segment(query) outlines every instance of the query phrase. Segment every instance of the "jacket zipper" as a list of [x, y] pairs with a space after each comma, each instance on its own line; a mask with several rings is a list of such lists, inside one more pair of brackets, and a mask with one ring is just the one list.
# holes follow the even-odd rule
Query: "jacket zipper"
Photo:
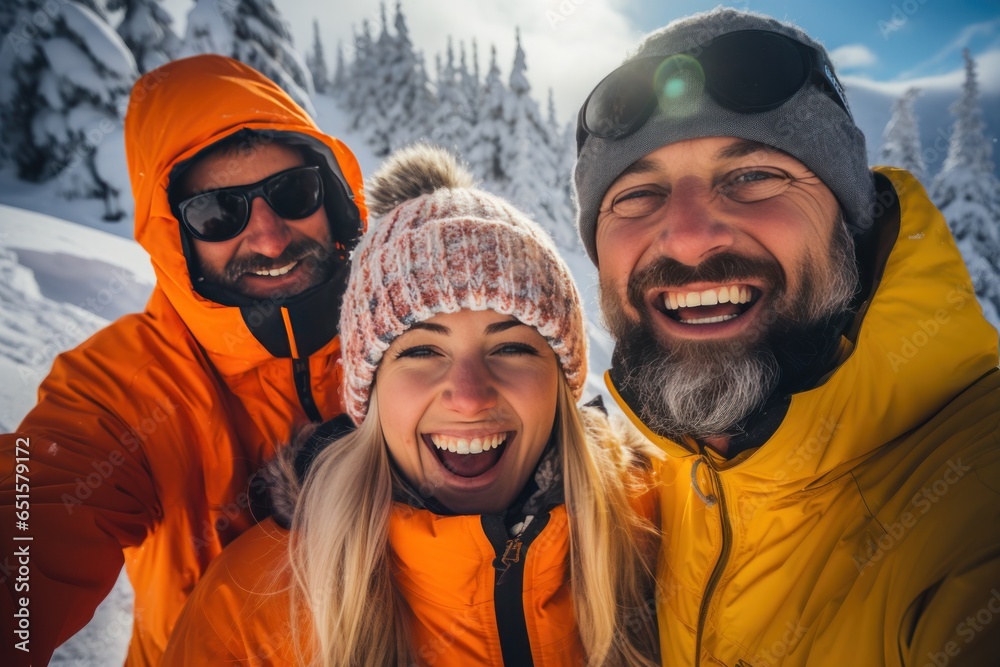
[[300, 403], [310, 421], [315, 422], [321, 422], [322, 418], [314, 399], [311, 389], [311, 382], [308, 358], [304, 359], [298, 358], [292, 359], [293, 365], [293, 377], [298, 398]]
[[732, 532], [726, 507], [724, 492], [720, 478], [709, 463], [706, 468], [710, 473], [714, 484], [718, 490], [718, 505], [720, 509], [720, 515], [722, 526], [722, 534], [720, 554], [706, 587], [700, 606], [696, 638], [695, 667], [700, 666], [704, 628], [708, 614], [712, 596], [725, 568], [731, 546]]
[[484, 532], [494, 548], [496, 557], [492, 564], [495, 569], [494, 600], [495, 613], [504, 665], [512, 667], [534, 667], [523, 604], [524, 566], [529, 546], [548, 523], [550, 514], [535, 516], [523, 531], [514, 537], [509, 536], [502, 516], [483, 515], [481, 520]]

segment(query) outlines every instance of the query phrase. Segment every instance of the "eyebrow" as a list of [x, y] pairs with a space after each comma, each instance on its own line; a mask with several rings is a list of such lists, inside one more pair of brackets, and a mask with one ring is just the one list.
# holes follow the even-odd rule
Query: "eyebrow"
[[489, 325], [488, 325], [484, 331], [489, 335], [499, 333], [518, 326], [526, 326], [521, 321], [514, 319], [497, 322]]
[[[485, 334], [490, 335], [496, 334], [518, 326], [527, 326], [515, 319], [510, 319], [492, 323], [485, 328]], [[450, 335], [451, 331], [448, 327], [438, 324], [426, 322], [419, 322], [412, 325], [411, 329], [419, 329], [443, 335]]]
[[783, 151], [763, 143], [749, 140], [738, 140], [726, 146], [716, 153], [716, 159], [732, 159], [744, 157], [752, 154], [760, 152], [772, 154], [785, 154]]
[[619, 175], [615, 180], [615, 182], [630, 175], [639, 174], [645, 174], [655, 172], [659, 170], [657, 163], [647, 157], [644, 157], [631, 164], [624, 170]]

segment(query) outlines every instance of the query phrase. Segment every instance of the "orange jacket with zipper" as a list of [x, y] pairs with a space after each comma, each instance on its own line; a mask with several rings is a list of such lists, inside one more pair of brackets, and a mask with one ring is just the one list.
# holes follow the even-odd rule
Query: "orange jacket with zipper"
[[[157, 664], [175, 621], [192, 589], [221, 549], [255, 523], [248, 502], [249, 478], [311, 413], [327, 418], [342, 412], [339, 370], [339, 338], [332, 337], [304, 358], [295, 358], [296, 339], [309, 333], [273, 303], [261, 302], [259, 312], [211, 302], [193, 290], [178, 224], [169, 205], [166, 191], [173, 168], [241, 127], [287, 134], [335, 161], [363, 219], [362, 176], [354, 156], [344, 144], [326, 134], [276, 85], [242, 63], [218, 56], [201, 56], [173, 62], [142, 77], [134, 87], [125, 123], [126, 149], [135, 202], [135, 238], [150, 254], [158, 281], [145, 312], [121, 318], [72, 350], [59, 356], [39, 390], [39, 402], [13, 434], [0, 436], [0, 470], [11, 472], [18, 449], [30, 451], [30, 592], [17, 591], [13, 576], [5, 579], [7, 590], [0, 595], [0, 615], [10, 620], [22, 596], [30, 597], [30, 654], [15, 650], [9, 635], [2, 644], [0, 664], [46, 664], [54, 648], [84, 626], [115, 583], [123, 562], [135, 591], [135, 620], [127, 665]], [[283, 315], [289, 357], [277, 358], [252, 334], [245, 321]], [[0, 486], [0, 524], [15, 524], [15, 478], [6, 474]]]
[[[496, 665], [548, 667], [575, 667], [586, 663], [574, 615], [570, 573], [570, 528], [566, 505], [559, 499], [547, 503], [516, 538], [511, 538], [501, 516], [479, 515], [446, 515], [402, 501], [393, 502], [388, 527], [392, 580], [408, 610], [409, 643], [414, 664], [441, 667]], [[298, 648], [308, 656], [307, 646], [296, 647], [291, 633], [289, 531], [278, 525], [289, 525], [298, 492], [287, 468], [271, 466], [272, 497], [276, 497], [274, 516], [251, 529], [221, 554], [194, 591], [178, 621], [163, 661], [163, 667], [206, 667], [225, 664], [252, 667], [299, 665]], [[645, 462], [644, 449], [621, 459], [636, 513], [654, 523], [657, 518], [655, 481]], [[620, 443], [614, 437], [601, 445], [633, 448], [628, 437]], [[309, 617], [295, 621], [308, 642]]]

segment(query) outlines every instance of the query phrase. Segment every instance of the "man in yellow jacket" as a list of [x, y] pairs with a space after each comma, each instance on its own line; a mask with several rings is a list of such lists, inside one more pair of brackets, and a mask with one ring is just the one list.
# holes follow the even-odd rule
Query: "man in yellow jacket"
[[27, 577], [5, 576], [0, 613], [20, 634], [6, 633], [0, 651], [2, 665], [46, 664], [54, 648], [84, 626], [114, 583], [124, 562], [135, 591], [135, 620], [127, 665], [157, 664], [182, 605], [212, 559], [256, 520], [254, 474], [295, 429], [310, 420], [326, 420], [342, 412], [339, 365], [338, 310], [348, 271], [347, 255], [363, 231], [365, 216], [360, 168], [347, 146], [325, 134], [278, 86], [247, 66], [221, 56], [200, 56], [171, 63], [140, 78], [133, 89], [125, 124], [127, 160], [136, 204], [135, 238], [150, 254], [158, 280], [145, 312], [120, 319], [58, 359], [39, 390], [39, 402], [14, 433], [0, 437], [0, 468], [8, 475], [20, 461], [26, 465], [0, 482], [0, 519], [6, 532], [25, 511], [28, 541], [14, 543], [27, 549]]
[[579, 113], [575, 177], [580, 235], [600, 274], [602, 308], [617, 345], [607, 383], [625, 413], [668, 455], [660, 467], [663, 540], [658, 571], [658, 617], [664, 665], [763, 667], [770, 665], [996, 665], [1000, 651], [1000, 386], [997, 331], [985, 321], [947, 224], [913, 176], [896, 169], [868, 170], [864, 140], [824, 49], [796, 27], [759, 15], [722, 8], [673, 23], [646, 37], [632, 57], [595, 87]]

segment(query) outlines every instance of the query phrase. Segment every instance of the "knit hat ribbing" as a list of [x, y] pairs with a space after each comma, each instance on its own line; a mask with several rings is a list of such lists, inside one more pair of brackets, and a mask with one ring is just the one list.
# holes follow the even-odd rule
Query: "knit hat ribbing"
[[[796, 158], [817, 175], [838, 199], [851, 232], [858, 235], [870, 226], [875, 197], [874, 182], [868, 167], [864, 136], [851, 118], [812, 82], [804, 85], [793, 97], [777, 108], [761, 113], [742, 113], [722, 107], [706, 92], [702, 93], [696, 112], [681, 118], [656, 113], [635, 133], [617, 140], [588, 136], [579, 153], [574, 172], [574, 197], [577, 204], [577, 226], [584, 245], [592, 261], [597, 264], [595, 232], [601, 202], [609, 187], [629, 165], [661, 147], [684, 140], [703, 137], [737, 137], [773, 146]], [[667, 56], [690, 50], [721, 35], [741, 30], [768, 30], [785, 35], [825, 53], [823, 47], [797, 27], [760, 14], [720, 7], [714, 10], [678, 20], [647, 36], [627, 62], [650, 56]]]
[[370, 212], [377, 216], [353, 254], [352, 271], [341, 309], [342, 352], [346, 409], [356, 423], [363, 422], [377, 368], [386, 349], [409, 328], [440, 313], [491, 309], [535, 328], [553, 349], [575, 398], [579, 400], [586, 378], [586, 344], [580, 296], [566, 266], [545, 231], [502, 199], [471, 186], [472, 179], [445, 150], [424, 144], [397, 151], [372, 178], [366, 195]]

